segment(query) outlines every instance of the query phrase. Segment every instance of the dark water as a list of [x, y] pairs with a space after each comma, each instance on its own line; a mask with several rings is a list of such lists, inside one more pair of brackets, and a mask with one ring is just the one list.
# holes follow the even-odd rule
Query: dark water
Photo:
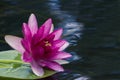
[[1, 0], [0, 3], [0, 50], [5, 50], [12, 49], [5, 43], [3, 38], [5, 34], [9, 34], [13, 35], [22, 36], [21, 30], [21, 26], [23, 22], [27, 22], [28, 17], [32, 12], [36, 15], [39, 20], [39, 24], [41, 24], [47, 19], [51, 17], [56, 27], [54, 28], [58, 28], [60, 27], [64, 28], [64, 32], [63, 37], [69, 41], [71, 45], [65, 50], [70, 53], [74, 56], [68, 60], [72, 62], [70, 64], [64, 65], [66, 71], [62, 73], [55, 74], [55, 75], [43, 80], [120, 80], [120, 21], [120, 0]]

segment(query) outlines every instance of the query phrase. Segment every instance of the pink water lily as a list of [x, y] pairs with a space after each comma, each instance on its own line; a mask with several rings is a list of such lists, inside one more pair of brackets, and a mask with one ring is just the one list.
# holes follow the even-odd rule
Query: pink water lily
[[69, 44], [67, 41], [61, 39], [62, 31], [64, 30], [60, 29], [53, 31], [53, 26], [52, 21], [53, 20], [49, 19], [38, 29], [38, 26], [36, 18], [34, 14], [30, 14], [32, 15], [29, 18], [28, 23], [23, 23], [23, 32], [24, 38], [22, 38], [10, 35], [6, 35], [5, 38], [6, 42], [13, 48], [19, 51], [22, 55], [22, 60], [25, 62], [30, 63], [32, 71], [38, 76], [42, 76], [44, 73], [43, 67], [44, 69], [44, 67], [57, 71], [64, 71], [63, 67], [62, 67], [58, 61], [72, 56], [70, 54], [63, 51]]

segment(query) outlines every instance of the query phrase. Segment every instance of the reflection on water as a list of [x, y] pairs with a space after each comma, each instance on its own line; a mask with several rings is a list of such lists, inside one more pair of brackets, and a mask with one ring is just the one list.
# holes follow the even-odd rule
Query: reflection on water
[[[64, 28], [64, 32], [65, 34], [64, 35], [66, 39], [68, 39], [69, 42], [73, 45], [77, 44], [77, 39], [75, 38], [80, 38], [81, 36], [79, 35], [83, 34], [81, 32], [83, 29], [83, 24], [77, 21], [77, 20], [76, 16], [72, 15], [71, 15], [69, 11], [66, 11], [61, 9], [62, 5], [60, 4], [63, 3], [59, 0], [49, 0], [48, 4], [49, 10], [50, 13], [54, 16], [55, 16], [56, 19], [60, 20], [60, 21], [57, 25]], [[76, 34], [71, 34], [71, 33], [75, 33]]]
[[37, 16], [39, 20], [39, 24], [43, 23], [47, 18], [51, 17], [54, 21], [56, 27], [54, 28], [58, 28], [60, 27], [64, 28], [64, 33], [63, 38], [67, 39], [70, 43], [71, 44], [69, 48], [68, 47], [66, 51], [71, 53], [74, 56], [68, 60], [72, 62], [71, 63], [64, 66], [66, 70], [65, 72], [59, 73], [51, 77], [44, 79], [45, 80], [75, 80], [89, 80], [87, 79], [94, 80], [120, 80], [120, 49], [120, 37], [119, 16], [120, 12], [119, 8], [120, 0], [68, 0], [1, 0], [0, 5], [0, 50], [3, 50], [12, 49], [5, 43], [3, 38], [5, 34], [11, 34], [15, 35], [22, 36], [21, 30], [21, 26], [22, 22], [27, 21], [28, 17], [31, 13], [35, 13]]

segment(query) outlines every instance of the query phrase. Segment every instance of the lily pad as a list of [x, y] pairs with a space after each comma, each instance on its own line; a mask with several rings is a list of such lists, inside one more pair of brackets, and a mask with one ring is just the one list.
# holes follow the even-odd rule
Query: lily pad
[[56, 72], [51, 70], [45, 69], [44, 68], [45, 74], [42, 76], [36, 76], [32, 71], [29, 64], [27, 63], [22, 62], [21, 59], [21, 55], [18, 51], [14, 50], [10, 50], [8, 51], [4, 51], [0, 52], [0, 79], [5, 80], [17, 80], [21, 79], [25, 80], [26, 79], [30, 80], [31, 79], [39, 79], [47, 77], [52, 75], [56, 73]]

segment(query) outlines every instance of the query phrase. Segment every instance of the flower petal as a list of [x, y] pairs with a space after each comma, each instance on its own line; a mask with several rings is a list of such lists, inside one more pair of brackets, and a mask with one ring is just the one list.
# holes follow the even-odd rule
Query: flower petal
[[[39, 30], [38, 30], [38, 34], [41, 34], [42, 36], [41, 38], [45, 38], [51, 32], [52, 29], [52, 20], [51, 19], [49, 19], [39, 28]], [[42, 34], [41, 33], [42, 33]]]
[[32, 49], [32, 57], [35, 58], [33, 59], [37, 61], [45, 57], [43, 57], [44, 53], [44, 48], [42, 48], [42, 47], [38, 45], [39, 46], [34, 46]]
[[50, 18], [42, 25], [44, 28], [44, 34], [47, 34], [51, 32], [53, 28], [52, 21], [52, 19]]
[[31, 45], [32, 35], [30, 30], [27, 24], [25, 23], [23, 23], [23, 27], [24, 39], [21, 41], [24, 48], [30, 53], [31, 51], [31, 47], [30, 49]]
[[33, 61], [31, 62], [31, 66], [33, 73], [34, 73], [38, 76], [43, 76], [44, 75], [44, 71], [42, 67], [38, 65], [35, 61]]
[[58, 52], [56, 53], [52, 55], [51, 54], [51, 59], [54, 60], [65, 59], [71, 57], [72, 55], [68, 53], [64, 52]]
[[23, 23], [23, 27], [22, 31], [23, 29], [24, 38], [28, 40], [26, 41], [31, 41], [32, 37], [32, 36], [31, 32], [27, 24], [25, 23]]
[[42, 40], [51, 32], [52, 32], [53, 27], [52, 26], [52, 20], [50, 19], [48, 19], [39, 29], [37, 33], [37, 35], [36, 33], [33, 37], [33, 40], [32, 41], [33, 45], [35, 45]]
[[28, 21], [28, 25], [30, 28], [30, 30], [33, 36], [36, 32], [37, 34], [38, 26], [37, 21], [35, 15], [33, 14], [31, 14]]
[[21, 42], [25, 50], [30, 53], [31, 51], [31, 46], [30, 48], [31, 45], [29, 41], [25, 39], [22, 39]]
[[44, 30], [41, 26], [40, 28], [37, 33], [37, 34], [34, 35], [32, 39], [32, 44], [33, 46], [39, 43], [43, 38], [43, 32]]
[[62, 45], [59, 49], [59, 51], [61, 51], [68, 47], [69, 45], [69, 44], [66, 40], [64, 44], [65, 45]]
[[24, 53], [25, 49], [23, 47], [21, 43], [22, 38], [21, 38], [14, 36], [10, 35], [6, 35], [5, 37], [5, 41], [13, 48], [17, 50], [22, 53]]
[[46, 61], [46, 67], [47, 67], [53, 70], [58, 71], [64, 71], [63, 67], [59, 64], [57, 62], [51, 61]]
[[58, 51], [61, 51], [65, 49], [69, 44], [67, 41], [63, 40], [57, 40], [53, 42], [53, 47], [51, 48], [56, 49], [58, 49]]
[[32, 61], [32, 57], [31, 54], [26, 51], [25, 51], [22, 56], [22, 60], [25, 62], [31, 62]]
[[54, 39], [55, 40], [61, 39], [60, 38], [62, 34], [63, 30], [61, 27], [60, 29], [56, 30], [49, 35], [49, 36], [53, 36], [54, 35], [55, 36]]
[[50, 33], [52, 33], [54, 29], [54, 25], [52, 24], [51, 26]]
[[67, 64], [70, 63], [66, 60], [53, 60], [56, 62], [60, 64]]

